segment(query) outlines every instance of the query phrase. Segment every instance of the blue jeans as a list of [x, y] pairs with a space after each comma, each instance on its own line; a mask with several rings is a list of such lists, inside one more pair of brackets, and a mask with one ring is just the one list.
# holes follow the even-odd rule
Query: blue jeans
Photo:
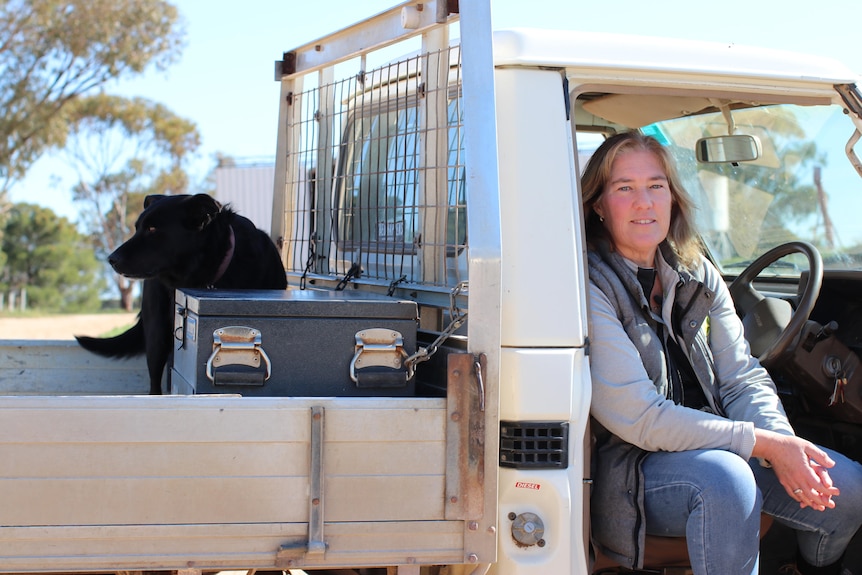
[[772, 469], [764, 467], [755, 458], [749, 463], [732, 453], [720, 450], [696, 450], [681, 452], [652, 452], [644, 461], [646, 524], [648, 534], [686, 537], [692, 569], [696, 575], [758, 574], [760, 515], [762, 511], [796, 530], [799, 549], [806, 561], [814, 565], [828, 565], [840, 559], [848, 543], [862, 523], [862, 465], [830, 450], [826, 450], [837, 464], [828, 472], [842, 494], [834, 498], [837, 507], [821, 512], [808, 508], [800, 509], [799, 504], [787, 495]]

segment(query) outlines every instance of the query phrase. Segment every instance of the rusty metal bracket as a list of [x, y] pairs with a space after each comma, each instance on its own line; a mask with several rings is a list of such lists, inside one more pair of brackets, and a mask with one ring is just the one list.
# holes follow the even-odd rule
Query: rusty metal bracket
[[446, 496], [445, 519], [473, 520], [482, 518], [484, 514], [485, 440], [484, 388], [481, 375], [486, 366], [486, 357], [482, 355], [452, 353], [447, 356], [448, 362], [447, 403], [448, 407]]

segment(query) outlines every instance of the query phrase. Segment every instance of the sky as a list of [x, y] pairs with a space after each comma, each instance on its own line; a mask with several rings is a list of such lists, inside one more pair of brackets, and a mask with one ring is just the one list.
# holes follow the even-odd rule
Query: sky
[[[240, 3], [205, 0], [173, 0], [186, 24], [187, 41], [179, 61], [165, 72], [151, 71], [138, 78], [108, 84], [106, 92], [130, 97], [141, 96], [160, 103], [197, 125], [202, 141], [192, 178], [200, 181], [213, 164], [213, 155], [219, 153], [241, 160], [272, 161], [276, 145], [279, 86], [274, 79], [274, 63], [287, 51], [398, 4], [396, 0], [246, 0]], [[693, 2], [688, 0], [491, 0], [492, 25], [495, 29], [518, 27], [550, 28], [696, 39], [804, 52], [839, 59], [862, 78], [862, 42], [859, 35], [859, 0], [730, 0]], [[77, 221], [77, 207], [71, 202], [73, 175], [54, 154], [39, 160], [26, 179], [11, 189], [10, 200], [38, 203], [73, 221]]]

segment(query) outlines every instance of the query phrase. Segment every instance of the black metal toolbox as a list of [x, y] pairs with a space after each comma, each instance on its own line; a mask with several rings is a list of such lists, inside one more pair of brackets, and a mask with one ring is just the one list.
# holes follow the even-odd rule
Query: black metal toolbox
[[187, 290], [175, 291], [175, 347], [171, 370], [171, 389], [173, 394], [231, 393], [246, 396], [412, 396], [415, 390], [414, 378], [409, 378], [404, 360], [415, 352], [418, 311], [415, 302], [370, 293], [303, 290]]

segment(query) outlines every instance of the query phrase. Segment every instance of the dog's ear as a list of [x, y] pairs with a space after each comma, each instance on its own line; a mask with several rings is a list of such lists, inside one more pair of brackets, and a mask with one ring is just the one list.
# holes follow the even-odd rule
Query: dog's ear
[[162, 199], [167, 196], [159, 194], [152, 194], [154, 195], [149, 195], [145, 197], [143, 205], [144, 209], [148, 208], [151, 205], [155, 202]]
[[190, 227], [194, 228], [198, 230], [202, 230], [213, 221], [222, 208], [221, 204], [207, 194], [199, 193], [189, 198], [189, 207]]

